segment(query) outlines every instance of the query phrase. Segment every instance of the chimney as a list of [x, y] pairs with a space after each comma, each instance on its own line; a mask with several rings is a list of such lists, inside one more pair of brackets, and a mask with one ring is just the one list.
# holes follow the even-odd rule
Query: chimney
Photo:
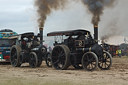
[[43, 27], [39, 28], [40, 32], [40, 45], [43, 45]]
[[98, 44], [98, 25], [94, 25], [94, 39]]

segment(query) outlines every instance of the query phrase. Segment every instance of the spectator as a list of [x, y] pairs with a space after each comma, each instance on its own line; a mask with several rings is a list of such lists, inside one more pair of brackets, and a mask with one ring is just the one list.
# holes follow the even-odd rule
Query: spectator
[[116, 50], [116, 56], [118, 56], [118, 50]]
[[119, 49], [118, 51], [118, 55], [121, 59], [121, 49]]

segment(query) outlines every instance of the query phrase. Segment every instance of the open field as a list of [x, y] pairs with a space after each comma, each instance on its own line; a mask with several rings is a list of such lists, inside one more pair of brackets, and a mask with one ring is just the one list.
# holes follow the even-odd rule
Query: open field
[[90, 72], [82, 70], [75, 70], [75, 69], [71, 67], [67, 70], [54, 70], [56, 69], [46, 67], [44, 63], [40, 68], [30, 68], [29, 69], [28, 64], [24, 64], [21, 68], [15, 68], [10, 65], [0, 65], [0, 85], [128, 85], [128, 58], [126, 57], [123, 58], [113, 58], [113, 64], [111, 69], [105, 71], [98, 69], [96, 71]]

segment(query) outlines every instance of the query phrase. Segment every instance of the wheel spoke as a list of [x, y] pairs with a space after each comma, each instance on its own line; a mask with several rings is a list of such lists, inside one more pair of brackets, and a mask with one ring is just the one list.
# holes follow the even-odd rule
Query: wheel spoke
[[[59, 70], [66, 69], [67, 69], [67, 68], [69, 65], [70, 61], [69, 60], [69, 56], [68, 56], [70, 52], [70, 50], [68, 49], [69, 48], [64, 45], [57, 45], [59, 46], [55, 46], [53, 49], [52, 53], [52, 57], [51, 61], [53, 65], [54, 68], [57, 69], [61, 69]], [[68, 59], [68, 63], [67, 61]], [[68, 54], [68, 55], [67, 56], [67, 54]]]
[[111, 63], [107, 63], [106, 61], [106, 65], [109, 66], [110, 64]]
[[99, 68], [103, 69], [104, 70], [108, 70], [110, 68], [111, 64], [111, 60], [112, 60], [111, 56], [108, 52], [104, 52], [103, 56], [101, 60], [102, 61], [98, 63]]
[[108, 61], [107, 59], [106, 62], [110, 62], [110, 60]]
[[60, 55], [61, 57], [65, 56], [65, 53], [63, 53]]
[[91, 56], [90, 61], [93, 61], [94, 58]]
[[110, 59], [109, 55], [107, 55], [106, 59]]
[[59, 63], [59, 58], [57, 61], [52, 64], [55, 64]]
[[92, 62], [92, 63], [95, 67], [96, 63], [96, 62]]
[[110, 65], [106, 63], [104, 64], [108, 67]]
[[89, 60], [89, 56], [87, 54], [87, 62]]
[[94, 68], [93, 67], [93, 66], [90, 62], [90, 69]]

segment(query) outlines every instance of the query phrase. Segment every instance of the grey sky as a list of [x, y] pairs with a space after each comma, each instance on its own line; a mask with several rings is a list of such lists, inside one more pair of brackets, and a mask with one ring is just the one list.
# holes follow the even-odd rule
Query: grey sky
[[4, 28], [8, 28], [12, 29], [17, 32], [20, 33], [27, 31], [33, 31], [33, 22], [31, 21], [32, 19], [30, 18], [34, 15], [32, 14], [33, 12], [33, 1], [31, 0], [0, 0], [0, 29]]
[[[3, 28], [10, 28], [14, 30], [19, 33], [21, 33], [31, 31], [37, 32], [38, 28], [37, 22], [36, 21], [37, 17], [34, 5], [34, 0], [10, 0], [12, 1], [6, 0], [0, 0], [0, 29]], [[55, 12], [54, 10], [53, 13], [49, 15], [46, 21], [45, 26], [45, 31], [44, 29], [45, 35], [48, 32], [60, 30], [75, 29], [82, 28], [86, 28], [91, 30], [90, 17], [88, 17], [89, 15], [85, 13], [85, 9], [81, 4], [71, 3], [68, 5], [67, 5], [66, 9], [62, 11], [60, 10], [59, 10]]]
[[[36, 9], [34, 6], [34, 0], [0, 0], [0, 29], [5, 28], [9, 28], [19, 33], [30, 32], [28, 31], [33, 31], [37, 33], [38, 29], [37, 18]], [[71, 2], [65, 7], [67, 8], [63, 10], [53, 11], [48, 17], [45, 23], [44, 32], [45, 36], [48, 32], [54, 31], [67, 30], [71, 29], [75, 29], [82, 28], [87, 29], [93, 33], [93, 26], [91, 23], [91, 14], [89, 13], [88, 12], [85, 6], [84, 6], [79, 2]], [[108, 34], [109, 32], [119, 34], [119, 32], [122, 32], [123, 35], [128, 35], [127, 26], [128, 17], [127, 16], [128, 13], [127, 8], [127, 4], [128, 0], [117, 0], [118, 2], [114, 7], [110, 8], [105, 8], [104, 13], [101, 18], [101, 21], [99, 25], [99, 32], [100, 36]], [[111, 32], [111, 28], [110, 24], [113, 22], [117, 22], [117, 23], [114, 29], [114, 32]], [[74, 0], [70, 0], [72, 1]], [[121, 31], [120, 29], [121, 27]]]

